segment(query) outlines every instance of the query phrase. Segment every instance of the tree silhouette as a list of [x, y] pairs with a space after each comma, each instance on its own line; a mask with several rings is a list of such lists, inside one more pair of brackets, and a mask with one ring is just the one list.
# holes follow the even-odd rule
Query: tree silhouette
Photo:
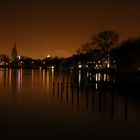
[[114, 31], [104, 31], [102, 32], [101, 32], [93, 36], [92, 40], [92, 44], [96, 45], [96, 47], [101, 49], [103, 56], [105, 59], [108, 58], [109, 54], [111, 49], [117, 45], [119, 37], [119, 34]]
[[84, 43], [81, 47], [82, 48], [80, 48], [75, 52], [78, 54], [84, 54], [91, 53], [94, 49], [94, 48], [93, 44], [92, 44], [88, 42]]
[[140, 38], [136, 38], [132, 39], [129, 39], [121, 43], [117, 49], [116, 50], [116, 56], [118, 65], [120, 69], [126, 72], [127, 71], [138, 71], [138, 70], [140, 67]]

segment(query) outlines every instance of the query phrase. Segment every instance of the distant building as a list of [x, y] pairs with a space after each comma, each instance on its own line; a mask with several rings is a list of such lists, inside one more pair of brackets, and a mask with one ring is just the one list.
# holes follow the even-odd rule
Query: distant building
[[9, 57], [5, 54], [0, 54], [0, 66], [3, 66], [8, 65], [8, 64], [10, 61]]
[[16, 60], [17, 56], [17, 52], [16, 43], [16, 41], [12, 49], [11, 54], [11, 59], [12, 61]]

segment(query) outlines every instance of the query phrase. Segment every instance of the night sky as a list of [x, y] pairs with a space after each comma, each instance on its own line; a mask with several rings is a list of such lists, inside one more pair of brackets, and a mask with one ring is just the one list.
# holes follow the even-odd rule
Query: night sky
[[50, 54], [51, 56], [55, 56], [66, 57], [71, 55], [84, 43], [89, 40], [95, 34], [101, 31], [108, 30], [113, 30], [119, 32], [121, 35], [120, 39], [122, 40], [131, 37], [135, 37], [140, 36], [140, 0], [0, 0], [0, 53], [5, 53], [10, 55], [11, 49], [15, 41], [17, 42], [18, 55], [30, 56], [34, 58], [43, 58]]

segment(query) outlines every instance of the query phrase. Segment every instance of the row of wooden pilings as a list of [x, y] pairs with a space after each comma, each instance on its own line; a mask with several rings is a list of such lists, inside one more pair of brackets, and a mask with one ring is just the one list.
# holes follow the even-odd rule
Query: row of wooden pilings
[[[66, 102], [70, 101], [69, 100], [69, 94], [71, 94], [71, 103], [73, 106], [74, 102], [74, 95], [76, 95], [76, 98], [77, 106], [79, 106], [80, 100], [79, 98], [80, 94], [85, 94], [86, 96], [86, 108], [89, 109], [89, 95], [90, 93], [92, 100], [91, 98], [92, 104], [92, 110], [94, 113], [95, 109], [95, 93], [96, 93], [95, 89], [95, 85], [93, 85], [93, 89], [91, 85], [90, 86], [86, 83], [84, 83], [86, 84], [81, 86], [78, 82], [71, 78], [66, 78], [66, 80], [63, 76], [62, 82], [53, 82], [53, 96], [56, 95], [62, 102], [64, 94], [66, 95]], [[122, 97], [124, 97], [124, 120], [128, 120], [128, 102], [127, 95], [126, 95]], [[111, 92], [111, 115], [113, 120], [115, 116], [114, 105], [115, 107], [115, 99], [114, 94], [115, 93]], [[102, 92], [99, 92], [98, 95], [98, 112], [102, 112]]]

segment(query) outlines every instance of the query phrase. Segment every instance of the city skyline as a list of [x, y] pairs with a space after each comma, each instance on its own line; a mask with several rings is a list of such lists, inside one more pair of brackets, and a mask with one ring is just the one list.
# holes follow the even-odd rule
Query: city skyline
[[47, 1], [41, 0], [21, 0], [20, 2], [17, 0], [9, 1], [11, 0], [0, 1], [0, 17], [1, 21], [0, 26], [0, 53], [4, 53], [10, 56], [11, 50], [13, 45], [16, 40], [17, 46], [18, 55], [30, 56], [34, 58], [44, 58], [48, 55], [55, 56], [66, 57], [70, 56], [87, 41], [89, 41], [92, 36], [97, 33], [104, 30], [113, 30], [120, 33], [120, 40], [126, 39], [130, 37], [136, 37], [140, 35], [139, 25], [140, 23], [139, 15], [140, 11], [140, 2], [137, 0], [134, 1], [124, 0], [113, 1], [109, 0], [105, 1], [97, 0], [92, 1], [88, 0], [84, 1], [66, 1], [60, 0], [59, 2], [55, 0]]

